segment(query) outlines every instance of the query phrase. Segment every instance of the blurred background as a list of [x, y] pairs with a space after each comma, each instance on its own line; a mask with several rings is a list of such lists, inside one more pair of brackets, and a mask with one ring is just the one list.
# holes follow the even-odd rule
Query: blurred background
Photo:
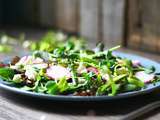
[[49, 30], [55, 30], [62, 31], [69, 34], [82, 36], [91, 44], [95, 45], [98, 41], [103, 41], [107, 47], [112, 47], [120, 44], [126, 48], [159, 54], [160, 52], [160, 14], [159, 10], [160, 0], [97, 0], [16, 0], [12, 1], [6, 0], [0, 0], [0, 32], [5, 34], [14, 36], [18, 36], [22, 33], [26, 33], [26, 37], [34, 39], [39, 39], [43, 34]]

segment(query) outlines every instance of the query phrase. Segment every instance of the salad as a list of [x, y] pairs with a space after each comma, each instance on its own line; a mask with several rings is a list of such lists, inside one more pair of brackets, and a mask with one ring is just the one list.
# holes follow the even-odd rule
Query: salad
[[155, 83], [160, 80], [158, 73], [155, 73], [155, 68], [152, 66], [147, 68], [141, 65], [141, 61], [135, 60], [131, 60], [127, 58], [122, 58], [118, 56], [115, 56], [112, 52], [121, 46], [117, 46], [107, 50], [102, 49], [105, 47], [101, 44], [98, 44], [94, 50], [89, 49], [75, 49], [75, 43], [68, 41], [64, 46], [58, 47], [51, 52], [41, 51], [35, 51], [32, 55], [28, 55], [21, 58], [17, 57], [13, 58], [10, 64], [0, 63], [0, 76], [3, 80], [8, 82], [18, 88], [24, 90], [40, 93], [55, 95], [62, 95], [85, 96], [100, 96], [104, 95], [109, 96], [115, 96], [122, 93], [139, 90], [146, 88], [148, 83]]

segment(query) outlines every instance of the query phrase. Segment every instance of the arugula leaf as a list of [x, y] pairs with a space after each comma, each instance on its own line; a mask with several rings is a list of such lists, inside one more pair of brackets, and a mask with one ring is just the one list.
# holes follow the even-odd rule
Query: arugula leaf
[[113, 81], [116, 82], [122, 79], [123, 77], [124, 79], [127, 75], [128, 74], [124, 74], [117, 76], [113, 78]]
[[71, 69], [71, 73], [73, 84], [76, 85], [78, 84], [77, 72], [75, 68], [73, 63], [71, 63], [70, 67]]
[[140, 66], [137, 68], [132, 69], [135, 71], [145, 71], [145, 73], [150, 74], [155, 72], [156, 70], [154, 66], [146, 67], [146, 68], [142, 66]]
[[111, 80], [107, 81], [107, 83], [99, 87], [97, 91], [96, 90], [96, 95], [102, 95], [106, 93], [107, 92], [107, 88], [111, 87], [111, 94], [108, 95], [114, 96], [117, 92], [118, 89], [119, 91], [120, 86], [117, 84], [115, 83], [128, 75], [124, 74], [122, 75], [120, 75], [114, 78], [112, 79], [114, 80], [109, 79]]
[[107, 91], [108, 86], [109, 88], [110, 83], [106, 83], [108, 84], [105, 84], [101, 86], [97, 89], [96, 94], [97, 96], [102, 95], [104, 95]]
[[99, 43], [95, 46], [97, 47], [93, 50], [96, 52], [99, 52], [104, 50], [104, 44], [103, 43]]
[[66, 91], [69, 87], [69, 86], [65, 77], [61, 79], [60, 80], [57, 85], [58, 85], [58, 86], [60, 93], [62, 93]]
[[111, 85], [111, 90], [112, 90], [110, 94], [108, 95], [111, 96], [115, 96], [117, 93], [120, 87], [120, 84], [115, 84], [113, 81]]
[[128, 75], [124, 74], [123, 74], [118, 76], [117, 76], [112, 79], [114, 80], [110, 80], [111, 82], [110, 81], [111, 85], [111, 91], [112, 89], [111, 94], [108, 94], [111, 96], [115, 96], [117, 93], [120, 87], [120, 85], [115, 83]]
[[69, 41], [68, 40], [65, 46], [66, 48], [65, 47], [66, 51], [68, 51], [74, 49], [75, 46], [73, 42]]
[[155, 67], [153, 66], [149, 66], [151, 67], [145, 68], [145, 72], [148, 74], [154, 73], [155, 71]]

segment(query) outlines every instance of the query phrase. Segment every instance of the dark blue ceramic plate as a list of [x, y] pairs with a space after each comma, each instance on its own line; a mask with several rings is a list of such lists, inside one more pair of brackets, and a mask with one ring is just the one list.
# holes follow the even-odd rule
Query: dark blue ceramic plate
[[[51, 100], [58, 101], [107, 101], [111, 100], [122, 99], [139, 95], [141, 95], [149, 93], [155, 90], [160, 88], [160, 82], [158, 82], [154, 85], [152, 84], [148, 84], [147, 88], [137, 91], [123, 93], [116, 96], [71, 96], [55, 95], [56, 96], [45, 94], [32, 92], [21, 90], [12, 86], [9, 84], [5, 82], [0, 78], [0, 87], [5, 90], [9, 91], [23, 95], [40, 98]], [[141, 61], [143, 66], [150, 66], [152, 65], [156, 67], [156, 72], [160, 72], [160, 64], [154, 61], [150, 60], [149, 59], [134, 55], [124, 53], [120, 52], [115, 52], [114, 54], [124, 58], [126, 58], [134, 60], [139, 60]]]

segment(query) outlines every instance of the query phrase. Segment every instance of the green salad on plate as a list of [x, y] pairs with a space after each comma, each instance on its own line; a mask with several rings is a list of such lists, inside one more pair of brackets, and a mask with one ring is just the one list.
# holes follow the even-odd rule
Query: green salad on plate
[[146, 68], [141, 63], [142, 61], [128, 59], [113, 55], [112, 52], [121, 46], [117, 46], [104, 51], [102, 44], [98, 44], [94, 50], [90, 49], [83, 48], [77, 49], [74, 42], [68, 41], [65, 45], [55, 48], [53, 52], [41, 51], [34, 51], [31, 55], [27, 55], [22, 57], [17, 57], [13, 58], [10, 64], [0, 63], [0, 76], [3, 80], [8, 82], [16, 87], [20, 89], [34, 92], [47, 94], [54, 95], [62, 95], [85, 96], [115, 96], [122, 93], [144, 89], [148, 85], [146, 84], [155, 83], [160, 80], [159, 74], [155, 73], [155, 69], [153, 66]]

